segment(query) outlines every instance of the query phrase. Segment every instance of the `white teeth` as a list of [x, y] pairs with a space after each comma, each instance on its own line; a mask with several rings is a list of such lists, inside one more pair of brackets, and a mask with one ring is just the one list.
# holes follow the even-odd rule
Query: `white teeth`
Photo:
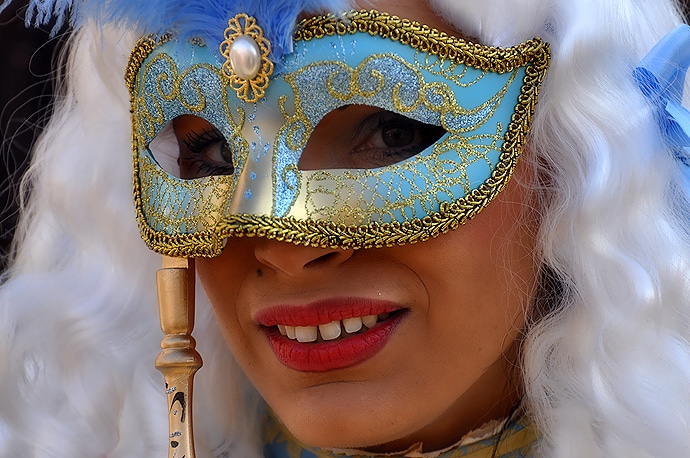
[[317, 340], [318, 336], [317, 327], [315, 326], [295, 326], [295, 333], [297, 341], [302, 342], [313, 342]]
[[340, 321], [332, 321], [331, 323], [320, 325], [318, 327], [320, 333], [323, 340], [333, 340], [338, 338], [341, 334], [341, 328]]
[[376, 315], [368, 315], [361, 318], [362, 323], [368, 328], [372, 328], [377, 322], [378, 320], [378, 316]]
[[362, 319], [359, 317], [355, 317], [342, 320], [345, 329], [347, 333], [354, 333], [359, 331], [362, 327]]
[[386, 312], [379, 315], [369, 315], [361, 317], [355, 317], [344, 319], [342, 321], [337, 320], [324, 324], [316, 326], [301, 326], [277, 325], [279, 331], [282, 335], [294, 340], [301, 342], [313, 342], [317, 341], [319, 336], [325, 341], [337, 340], [342, 334], [343, 327], [347, 334], [352, 334], [361, 330], [363, 326], [370, 328], [374, 327], [380, 319], [382, 321], [388, 319], [391, 314]]

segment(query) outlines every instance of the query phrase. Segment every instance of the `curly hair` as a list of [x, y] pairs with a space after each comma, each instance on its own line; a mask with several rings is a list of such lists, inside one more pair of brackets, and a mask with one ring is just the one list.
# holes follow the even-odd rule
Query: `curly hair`
[[[551, 44], [553, 63], [542, 90], [525, 156], [540, 178], [534, 186], [540, 213], [539, 253], [548, 307], [532, 317], [522, 351], [525, 405], [543, 435], [538, 456], [680, 457], [690, 455], [690, 277], [690, 185], [658, 129], [651, 104], [640, 93], [631, 74], [634, 67], [659, 39], [682, 20], [678, 4], [664, 0], [430, 0], [433, 7], [456, 28], [486, 44], [509, 46], [539, 35]], [[160, 340], [154, 282], [159, 260], [140, 240], [131, 195], [130, 117], [128, 99], [122, 76], [136, 38], [133, 32], [87, 22], [71, 37], [65, 84], [58, 95], [52, 119], [37, 145], [26, 183], [32, 188], [18, 231], [16, 258], [0, 291], [0, 456], [163, 456], [168, 432], [164, 392], [153, 364]], [[197, 342], [206, 366], [197, 376], [196, 443], [199, 456], [262, 456], [258, 430], [263, 407], [259, 397], [229, 354], [202, 289], [198, 288]]]

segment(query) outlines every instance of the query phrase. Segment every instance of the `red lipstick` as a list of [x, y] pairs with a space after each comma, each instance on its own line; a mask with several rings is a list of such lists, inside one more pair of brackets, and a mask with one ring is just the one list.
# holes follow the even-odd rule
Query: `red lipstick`
[[[405, 316], [401, 305], [386, 301], [376, 301], [359, 298], [340, 298], [320, 301], [306, 305], [282, 305], [263, 310], [254, 317], [258, 323], [262, 325], [270, 346], [279, 361], [291, 369], [306, 372], [324, 372], [349, 367], [360, 363], [372, 357], [384, 347], [395, 329]], [[369, 329], [363, 328], [359, 333], [348, 334], [344, 333], [338, 340], [303, 343], [289, 338], [279, 332], [277, 325], [298, 326], [315, 326], [349, 318], [383, 314], [392, 313], [389, 317]]]

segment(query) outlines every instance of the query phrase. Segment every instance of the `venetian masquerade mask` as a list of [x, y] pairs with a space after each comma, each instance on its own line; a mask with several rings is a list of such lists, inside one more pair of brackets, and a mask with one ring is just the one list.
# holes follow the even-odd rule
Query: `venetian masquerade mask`
[[[339, 16], [324, 16], [303, 20], [294, 31], [294, 50], [274, 66], [267, 58], [270, 45], [250, 16], [231, 19], [220, 53], [200, 41], [142, 40], [133, 52], [127, 76], [132, 102], [136, 205], [143, 237], [153, 250], [172, 256], [213, 256], [220, 253], [226, 236], [259, 236], [319, 247], [370, 248], [423, 241], [458, 227], [485, 207], [505, 186], [516, 166], [549, 61], [548, 47], [538, 38], [509, 49], [480, 46], [380, 12], [354, 12]], [[255, 62], [234, 63], [235, 72], [227, 70], [232, 46], [244, 46]]]

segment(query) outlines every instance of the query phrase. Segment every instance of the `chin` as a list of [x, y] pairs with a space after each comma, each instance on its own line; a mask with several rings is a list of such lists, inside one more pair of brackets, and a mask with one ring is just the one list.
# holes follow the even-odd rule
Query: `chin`
[[322, 393], [321, 396], [284, 406], [282, 411], [275, 409], [276, 413], [290, 433], [302, 443], [309, 446], [321, 448], [345, 448], [364, 449], [390, 442], [410, 434], [415, 427], [405, 423], [414, 418], [406, 418], [405, 412], [399, 412], [393, 407], [400, 404], [394, 404], [390, 406], [380, 405], [375, 409], [371, 409], [371, 403], [359, 396], [353, 399], [360, 399], [359, 403], [352, 402], [353, 397], [334, 395], [325, 406]]

